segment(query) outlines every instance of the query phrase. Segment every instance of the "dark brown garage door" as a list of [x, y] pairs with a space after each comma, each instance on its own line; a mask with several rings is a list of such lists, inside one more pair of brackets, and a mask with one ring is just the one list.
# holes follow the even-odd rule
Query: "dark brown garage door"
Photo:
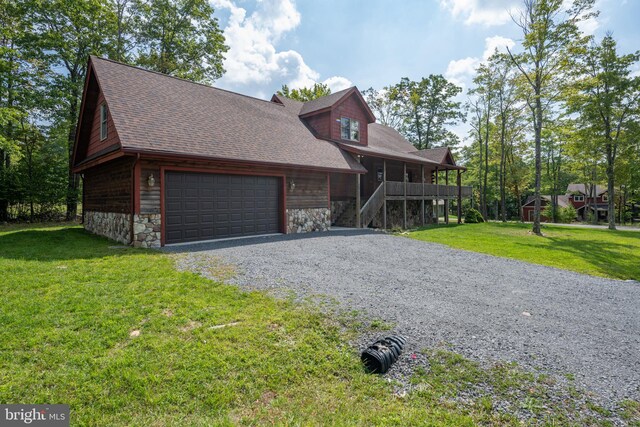
[[271, 177], [176, 172], [167, 172], [165, 176], [165, 235], [167, 244], [203, 240], [274, 233], [280, 232], [280, 194], [281, 178]]

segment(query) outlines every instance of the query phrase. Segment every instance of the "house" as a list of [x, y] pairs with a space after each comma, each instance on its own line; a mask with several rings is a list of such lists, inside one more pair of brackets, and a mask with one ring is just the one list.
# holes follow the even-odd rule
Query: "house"
[[439, 201], [460, 200], [471, 195], [471, 188], [460, 186], [460, 175], [465, 169], [456, 165], [449, 149], [418, 151], [394, 129], [375, 123], [375, 118], [359, 91], [354, 87], [305, 103], [274, 95], [269, 102], [92, 56], [89, 61], [72, 161], [73, 169], [83, 180], [83, 224], [88, 231], [128, 244], [144, 247], [156, 247], [169, 244], [272, 233], [293, 233], [326, 230], [333, 224], [357, 227], [409, 226], [429, 222]]
[[[558, 195], [558, 207], [563, 207], [572, 206], [576, 209], [577, 215], [577, 219], [585, 220], [589, 217], [589, 213], [597, 212], [598, 220], [606, 221], [608, 214], [608, 192], [605, 186], [597, 185], [590, 189], [589, 185], [581, 184], [569, 184], [566, 191], [565, 195]], [[522, 207], [522, 221], [533, 221], [534, 201], [536, 200], [531, 195]], [[546, 206], [551, 204], [551, 196], [547, 195], [541, 195], [541, 209], [544, 210]], [[551, 219], [541, 216], [541, 221], [548, 221]]]
[[[529, 196], [526, 202], [522, 207], [522, 221], [528, 221], [532, 222], [534, 219], [534, 208], [535, 196]], [[551, 205], [552, 201], [550, 195], [541, 195], [541, 221], [546, 222], [550, 221], [552, 219], [543, 215], [542, 212], [546, 207]], [[571, 204], [568, 196], [564, 195], [559, 195], [557, 199], [557, 204], [559, 208], [570, 206]]]

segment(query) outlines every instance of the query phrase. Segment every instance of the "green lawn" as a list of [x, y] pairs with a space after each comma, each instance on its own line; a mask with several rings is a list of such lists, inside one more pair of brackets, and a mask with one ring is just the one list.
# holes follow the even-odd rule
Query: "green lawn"
[[492, 223], [432, 226], [408, 233], [410, 237], [420, 240], [445, 244], [452, 247], [504, 257], [610, 278], [640, 280], [640, 232], [630, 231], [613, 231], [596, 229], [543, 225], [543, 238], [532, 234], [530, 224], [510, 223], [496, 223]]
[[[576, 391], [576, 400], [552, 399], [547, 385], [554, 383], [549, 377], [522, 372], [516, 366], [499, 364], [486, 369], [453, 353], [437, 349], [424, 349], [431, 369], [421, 369], [411, 380], [415, 391], [406, 395], [394, 395], [394, 384], [362, 370], [356, 349], [347, 344], [358, 326], [355, 318], [344, 315], [329, 316], [307, 306], [274, 299], [258, 292], [245, 293], [232, 286], [213, 282], [193, 273], [177, 272], [172, 257], [153, 251], [119, 247], [111, 242], [88, 234], [78, 227], [0, 227], [0, 309], [0, 403], [66, 403], [72, 406], [72, 425], [118, 425], [129, 426], [273, 424], [286, 425], [517, 425], [516, 412], [549, 423], [601, 423], [600, 408], [584, 404]], [[221, 265], [221, 278], [228, 277], [233, 268]], [[634, 420], [634, 401], [624, 406]]]

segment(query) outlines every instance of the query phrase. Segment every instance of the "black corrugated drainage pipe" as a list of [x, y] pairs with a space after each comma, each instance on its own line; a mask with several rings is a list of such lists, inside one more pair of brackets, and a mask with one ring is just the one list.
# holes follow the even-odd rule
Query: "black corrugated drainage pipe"
[[391, 336], [377, 341], [366, 349], [361, 354], [361, 359], [368, 372], [383, 374], [388, 371], [392, 364], [396, 362], [406, 342], [405, 338], [401, 336]]

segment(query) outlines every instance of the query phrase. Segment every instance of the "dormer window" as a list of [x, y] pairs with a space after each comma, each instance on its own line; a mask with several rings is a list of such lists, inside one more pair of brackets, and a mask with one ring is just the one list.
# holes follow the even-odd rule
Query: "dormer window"
[[602, 197], [602, 201], [604, 202], [608, 202], [609, 198], [608, 199], [608, 194], [603, 194]]
[[582, 195], [574, 195], [573, 200], [576, 202], [583, 202], [584, 200], [584, 196]]
[[108, 112], [106, 104], [102, 104], [100, 107], [100, 139], [102, 140], [106, 139], [108, 134], [107, 121], [107, 114]]
[[341, 138], [344, 140], [359, 141], [360, 134], [359, 133], [359, 122], [353, 119], [342, 117], [340, 121], [341, 121]]

